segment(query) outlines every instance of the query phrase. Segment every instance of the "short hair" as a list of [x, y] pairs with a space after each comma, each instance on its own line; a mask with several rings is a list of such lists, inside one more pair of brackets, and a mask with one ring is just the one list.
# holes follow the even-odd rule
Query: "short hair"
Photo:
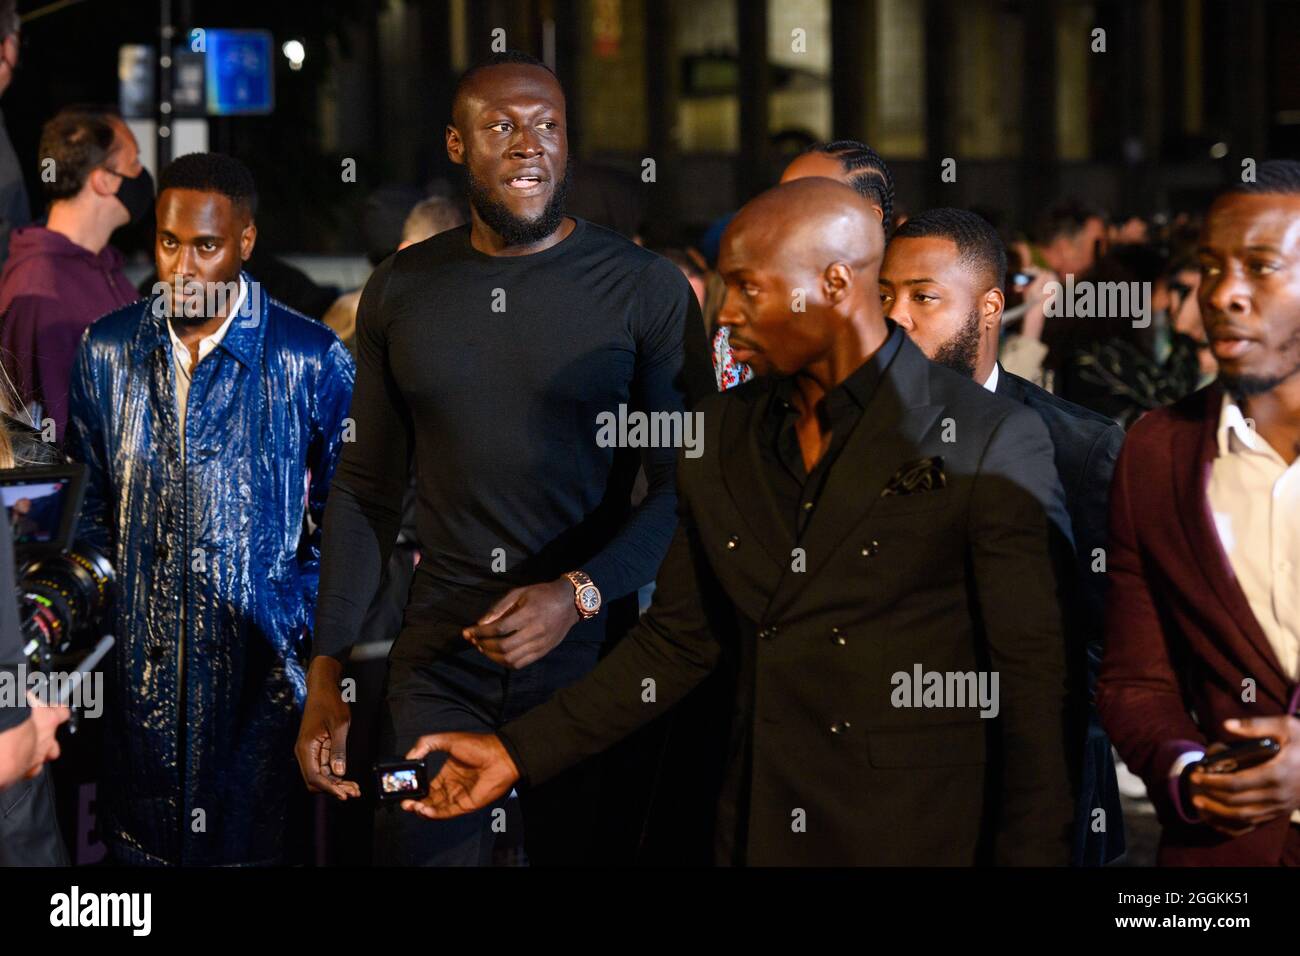
[[505, 65], [524, 65], [538, 67], [544, 70], [558, 81], [554, 71], [541, 60], [523, 51], [509, 49], [492, 55], [468, 68], [459, 78], [454, 90], [451, 103], [452, 119], [455, 123], [456, 110], [467, 88], [475, 76], [488, 69]]
[[846, 174], [850, 175], [850, 185], [860, 194], [878, 204], [882, 208], [885, 234], [889, 236], [892, 227], [895, 192], [894, 178], [887, 164], [870, 146], [855, 140], [842, 139], [815, 144], [807, 149], [805, 153], [815, 152], [830, 155], [839, 161]]
[[1006, 249], [999, 235], [989, 222], [973, 212], [955, 208], [934, 208], [910, 217], [896, 232], [894, 239], [919, 238], [944, 238], [953, 242], [957, 248], [959, 261], [983, 273], [992, 287], [1003, 288], [1007, 266]]
[[247, 166], [237, 158], [225, 154], [208, 152], [187, 154], [175, 159], [164, 168], [159, 178], [158, 194], [172, 188], [216, 193], [226, 197], [236, 206], [246, 211], [250, 218], [255, 216], [258, 198], [254, 178]]
[[402, 231], [402, 242], [419, 242], [464, 224], [466, 217], [459, 204], [450, 198], [434, 196], [421, 200], [410, 211], [405, 220]]
[[1289, 159], [1273, 159], [1258, 163], [1253, 182], [1243, 182], [1235, 183], [1223, 191], [1222, 195], [1300, 194], [1300, 161]]
[[10, 36], [19, 34], [21, 27], [21, 21], [17, 9], [17, 0], [0, 0], [0, 40], [6, 39]]
[[1090, 220], [1098, 218], [1104, 222], [1106, 218], [1104, 212], [1098, 207], [1074, 198], [1067, 198], [1056, 203], [1041, 216], [1036, 226], [1034, 238], [1039, 245], [1047, 245], [1062, 236], [1072, 239], [1079, 234]]
[[69, 199], [81, 193], [91, 171], [104, 165], [114, 152], [117, 145], [117, 123], [121, 121], [120, 115], [110, 108], [95, 106], [72, 106], [63, 108], [42, 126], [38, 155], [43, 168], [48, 160], [53, 162], [53, 177], [42, 176], [43, 189], [51, 201]]

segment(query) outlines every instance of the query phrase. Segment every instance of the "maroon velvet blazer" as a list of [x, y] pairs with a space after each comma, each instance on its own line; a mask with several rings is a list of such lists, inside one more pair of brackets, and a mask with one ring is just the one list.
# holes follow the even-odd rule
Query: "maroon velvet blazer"
[[1129, 431], [1113, 477], [1107, 569], [1106, 642], [1097, 690], [1101, 721], [1128, 767], [1143, 778], [1164, 827], [1158, 859], [1162, 865], [1277, 865], [1290, 825], [1284, 818], [1237, 838], [1225, 837], [1204, 824], [1189, 822], [1193, 807], [1182, 807], [1167, 774], [1180, 753], [1232, 738], [1221, 727], [1227, 718], [1275, 716], [1293, 709], [1296, 688], [1285, 675], [1239, 585], [1214, 525], [1207, 493], [1223, 391], [1217, 382], [1168, 407], [1145, 414]]

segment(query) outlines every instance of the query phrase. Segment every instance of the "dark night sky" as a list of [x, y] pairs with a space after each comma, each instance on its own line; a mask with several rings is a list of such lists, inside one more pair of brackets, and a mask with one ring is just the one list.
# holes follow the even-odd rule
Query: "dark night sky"
[[[276, 43], [276, 112], [270, 116], [215, 119], [210, 126], [211, 147], [229, 150], [244, 159], [254, 171], [262, 196], [262, 221], [269, 246], [322, 246], [339, 233], [340, 218], [349, 215], [362, 190], [341, 188], [338, 160], [320, 155], [314, 94], [327, 65], [324, 54], [326, 38], [340, 35], [345, 21], [374, 18], [380, 0], [228, 0], [220, 2], [174, 0], [173, 12], [178, 28], [185, 26], [262, 28], [271, 30]], [[159, 4], [150, 0], [84, 0], [24, 23], [20, 70], [0, 104], [18, 156], [29, 171], [29, 189], [35, 214], [41, 206], [36, 155], [41, 124], [61, 106], [78, 103], [118, 103], [117, 60], [119, 46], [125, 43], [157, 43]], [[290, 36], [302, 39], [310, 52], [302, 70], [292, 73], [277, 47]], [[47, 0], [20, 0], [19, 11], [24, 15], [49, 5]], [[114, 241], [127, 248], [136, 245], [132, 236], [119, 234]], [[187, 7], [192, 11], [191, 24], [180, 19]], [[289, 242], [275, 242], [276, 234]]]

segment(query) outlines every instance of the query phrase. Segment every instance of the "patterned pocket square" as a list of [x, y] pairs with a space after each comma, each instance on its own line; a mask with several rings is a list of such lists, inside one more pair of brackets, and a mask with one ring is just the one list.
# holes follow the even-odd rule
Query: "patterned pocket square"
[[946, 487], [946, 475], [943, 469], [943, 459], [938, 455], [917, 460], [903, 465], [890, 479], [880, 497], [910, 495], [933, 491]]

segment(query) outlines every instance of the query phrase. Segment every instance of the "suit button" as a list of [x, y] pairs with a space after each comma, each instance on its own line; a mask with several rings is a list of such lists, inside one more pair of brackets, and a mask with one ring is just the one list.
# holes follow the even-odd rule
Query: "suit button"
[[843, 646], [846, 644], [846, 637], [840, 630], [838, 627], [832, 627], [830, 640], [834, 645]]
[[851, 725], [849, 721], [840, 721], [831, 725], [829, 729], [832, 734], [837, 735], [845, 734]]
[[758, 633], [759, 637], [764, 640], [773, 640], [777, 635], [777, 628], [773, 626], [762, 628]]
[[862, 547], [861, 554], [864, 557], [873, 557], [877, 555], [879, 551], [879, 541], [873, 540]]
[[738, 536], [733, 535], [728, 538], [726, 545], [727, 550], [735, 550], [739, 544], [739, 540]]

